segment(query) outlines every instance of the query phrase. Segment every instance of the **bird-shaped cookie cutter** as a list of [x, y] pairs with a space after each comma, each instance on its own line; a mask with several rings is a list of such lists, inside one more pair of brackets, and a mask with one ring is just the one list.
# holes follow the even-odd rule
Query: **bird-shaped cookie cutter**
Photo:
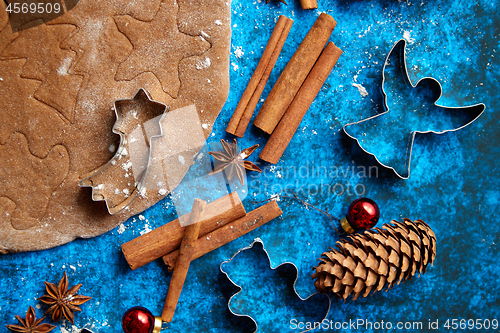
[[[360, 121], [344, 125], [343, 130], [348, 136], [355, 140], [361, 149], [374, 157], [379, 164], [394, 171], [399, 178], [404, 179], [408, 179], [410, 175], [411, 156], [415, 135], [418, 133], [423, 134], [428, 133], [441, 134], [459, 130], [469, 125], [481, 115], [485, 109], [485, 105], [481, 103], [464, 107], [446, 107], [436, 103], [442, 95], [442, 88], [440, 82], [431, 77], [425, 77], [421, 79], [413, 86], [407, 71], [405, 53], [406, 41], [402, 38], [393, 46], [386, 59], [383, 67], [382, 92], [384, 99], [384, 112]], [[367, 129], [380, 132], [384, 129], [377, 130], [375, 126], [380, 125], [377, 121], [386, 126], [391, 117], [391, 110], [388, 103], [401, 102], [400, 96], [393, 96], [394, 91], [386, 91], [391, 87], [397, 87], [398, 84], [400, 88], [405, 88], [412, 93], [425, 94], [425, 89], [434, 91], [432, 96], [425, 96], [430, 101], [432, 97], [432, 103], [427, 103], [428, 108], [422, 112], [432, 117], [442, 113], [447, 115], [460, 116], [467, 114], [468, 120], [457, 126], [453, 124], [452, 128], [442, 128], [444, 120], [436, 120], [423, 130], [411, 130], [406, 136], [406, 149], [404, 155], [404, 167], [399, 167], [382, 159], [380, 154], [374, 153], [372, 148], [388, 142], [383, 140], [367, 141]], [[396, 123], [402, 126], [409, 126], [400, 119], [393, 119], [389, 125]], [[395, 79], [386, 73], [394, 70], [400, 77]], [[365, 131], [363, 131], [357, 135], [351, 132], [355, 132], [356, 127], [361, 128], [365, 127]], [[368, 147], [371, 143], [373, 147]], [[387, 140], [392, 140], [392, 137]]]
[[[299, 301], [302, 303], [312, 299], [314, 297], [324, 297], [328, 304], [324, 316], [321, 316], [321, 320], [315, 321], [315, 323], [322, 323], [327, 317], [331, 307], [331, 299], [326, 293], [314, 293], [306, 298], [302, 298], [298, 293], [295, 287], [298, 277], [298, 269], [296, 265], [291, 262], [285, 262], [275, 267], [272, 267], [270, 256], [264, 245], [263, 241], [259, 238], [255, 238], [253, 242], [248, 246], [240, 249], [228, 260], [221, 263], [219, 267], [220, 272], [223, 273], [230, 283], [237, 287], [239, 290], [229, 298], [228, 304], [228, 308], [231, 313], [236, 316], [249, 318], [254, 323], [255, 327], [254, 333], [259, 331], [259, 327], [255, 318], [249, 315], [236, 313], [231, 307], [231, 301], [245, 289], [234, 282], [223, 268], [224, 265], [229, 263], [242, 252], [253, 249], [256, 244], [260, 245], [270, 265], [270, 270], [275, 271], [286, 266], [291, 266], [294, 270], [293, 284], [292, 286], [293, 292]], [[304, 329], [297, 327], [299, 332], [306, 332], [317, 329], [319, 327], [315, 327]], [[287, 331], [285, 326], [282, 331]], [[294, 327], [293, 331], [295, 331]]]

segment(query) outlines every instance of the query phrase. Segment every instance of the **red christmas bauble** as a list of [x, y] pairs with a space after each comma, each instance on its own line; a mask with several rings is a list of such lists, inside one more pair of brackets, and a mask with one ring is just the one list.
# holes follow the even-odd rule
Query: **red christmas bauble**
[[125, 312], [122, 318], [122, 328], [125, 333], [150, 333], [153, 331], [155, 324], [155, 318], [151, 312], [147, 309], [143, 307], [137, 306], [131, 308]]
[[380, 217], [380, 213], [378, 205], [372, 200], [368, 198], [358, 198], [351, 203], [348, 209], [348, 212], [346, 216], [341, 222], [343, 227], [346, 232], [351, 233], [357, 230], [366, 230], [376, 225]]

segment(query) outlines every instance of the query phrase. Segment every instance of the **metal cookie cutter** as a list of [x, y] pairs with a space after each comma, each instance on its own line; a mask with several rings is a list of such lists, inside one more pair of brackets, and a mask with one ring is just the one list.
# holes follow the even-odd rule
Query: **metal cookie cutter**
[[[295, 284], [298, 276], [298, 268], [292, 263], [288, 262], [279, 265], [275, 268], [271, 267], [269, 255], [261, 239], [257, 238], [250, 246], [241, 249], [230, 259], [221, 263], [220, 270], [232, 284], [241, 289], [229, 298], [228, 305], [230, 312], [236, 316], [250, 318], [255, 324], [255, 333], [261, 327], [263, 332], [272, 331], [289, 332], [305, 332], [319, 328], [321, 323], [326, 319], [331, 305], [330, 297], [322, 293], [315, 293], [304, 299], [300, 297], [295, 288]], [[230, 264], [238, 266], [227, 271], [222, 267]], [[260, 297], [252, 297], [252, 290], [257, 291]], [[238, 276], [234, 280], [234, 275], [241, 274], [242, 282], [238, 282]], [[279, 298], [278, 302], [272, 303], [275, 298]], [[249, 285], [249, 287], [242, 285], [244, 283]], [[268, 272], [272, 271], [272, 277]]]
[[[152, 100], [147, 91], [140, 89], [132, 99], [123, 99], [114, 101], [114, 108], [116, 119], [112, 132], [120, 136], [120, 144], [114, 156], [102, 167], [96, 170], [89, 176], [80, 181], [79, 186], [84, 187], [92, 187], [92, 200], [97, 201], [105, 201], [110, 214], [116, 214], [130, 204], [139, 193], [137, 186], [141, 181], [147, 168], [149, 157], [149, 138], [160, 133], [159, 120], [167, 109], [166, 105]], [[133, 154], [130, 152], [138, 152]]]
[[486, 108], [483, 103], [462, 107], [448, 107], [437, 104], [442, 94], [442, 88], [439, 82], [431, 77], [425, 77], [413, 85], [408, 75], [405, 56], [406, 41], [402, 39], [395, 44], [387, 56], [383, 69], [382, 91], [384, 98], [384, 107], [386, 111], [377, 115], [358, 122], [347, 124], [343, 127], [343, 131], [350, 137], [356, 140], [361, 149], [374, 157], [383, 166], [393, 170], [397, 176], [403, 179], [409, 178], [410, 172], [411, 157], [415, 133], [429, 133], [440, 134], [461, 129], [476, 120]]
[[154, 101], [145, 90], [140, 89], [132, 99], [115, 100], [116, 121], [113, 127], [113, 132], [120, 135], [120, 144], [115, 154], [110, 161], [87, 177], [78, 184], [83, 187], [92, 187], [92, 200], [97, 201], [105, 201], [110, 214], [115, 214], [128, 207], [136, 198], [141, 198], [155, 202], [161, 199], [171, 192], [181, 181], [185, 173], [194, 162], [194, 157], [205, 143], [205, 137], [197, 109], [194, 104], [178, 108], [174, 110], [168, 110], [164, 104]]

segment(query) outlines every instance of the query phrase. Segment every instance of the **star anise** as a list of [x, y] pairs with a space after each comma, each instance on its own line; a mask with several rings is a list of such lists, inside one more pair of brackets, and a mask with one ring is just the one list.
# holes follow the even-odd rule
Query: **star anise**
[[39, 319], [36, 319], [35, 311], [30, 305], [29, 308], [24, 319], [17, 315], [15, 317], [21, 325], [5, 325], [8, 329], [14, 332], [25, 333], [46, 333], [52, 331], [56, 326], [45, 323], [43, 324], [40, 323], [45, 319], [45, 316]]
[[59, 282], [57, 286], [53, 283], [45, 282], [46, 290], [48, 294], [37, 299], [51, 306], [46, 310], [45, 314], [52, 314], [52, 318], [54, 322], [61, 321], [62, 315], [72, 323], [74, 323], [74, 312], [79, 312], [82, 310], [78, 307], [92, 298], [90, 297], [77, 294], [82, 284], [78, 284], [72, 287], [68, 291], [68, 279], [65, 271], [63, 278]]
[[222, 139], [221, 143], [224, 151], [212, 151], [208, 153], [220, 162], [210, 174], [211, 175], [221, 171], [227, 169], [227, 176], [230, 181], [236, 173], [241, 184], [244, 185], [244, 181], [245, 169], [253, 171], [262, 172], [260, 168], [250, 161], [245, 161], [255, 150], [259, 145], [259, 143], [249, 148], [244, 149], [238, 153], [237, 142], [235, 138], [231, 144]]

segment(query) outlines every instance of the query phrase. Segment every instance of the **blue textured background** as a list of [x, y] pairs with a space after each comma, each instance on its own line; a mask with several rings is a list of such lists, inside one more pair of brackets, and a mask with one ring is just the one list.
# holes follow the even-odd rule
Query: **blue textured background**
[[[344, 52], [277, 166], [261, 163], [264, 173], [250, 175], [249, 197], [244, 202], [248, 212], [256, 206], [251, 200], [263, 200], [287, 186], [312, 203], [340, 217], [352, 200], [361, 195], [373, 198], [381, 207], [381, 223], [406, 217], [426, 220], [436, 232], [438, 248], [436, 263], [425, 275], [368, 298], [344, 302], [333, 299], [327, 319], [339, 322], [362, 319], [374, 322], [422, 322], [426, 328], [429, 322], [439, 320], [441, 333], [446, 319], [500, 319], [500, 267], [498, 263], [500, 178], [497, 163], [499, 153], [499, 96], [498, 92], [500, 11], [495, 1], [478, 0], [466, 1], [451, 0], [365, 1], [319, 0], [319, 10], [302, 11], [297, 0], [289, 0], [289, 5], [248, 0], [233, 0], [232, 8], [231, 88], [229, 98], [214, 127], [212, 139], [231, 138], [223, 131], [261, 55], [279, 14], [283, 14], [296, 21], [264, 93], [264, 98], [321, 10], [329, 13], [339, 22], [331, 38]], [[134, 271], [129, 269], [120, 251], [120, 245], [138, 236], [141, 231], [157, 227], [176, 218], [173, 207], [168, 198], [140, 215], [129, 220], [123, 226], [95, 239], [81, 240], [47, 251], [0, 256], [0, 332], [8, 331], [3, 325], [16, 323], [14, 315], [24, 313], [44, 292], [43, 281], [57, 282], [66, 270], [71, 284], [84, 283], [80, 293], [93, 297], [76, 316], [76, 328], [66, 322], [53, 332], [78, 332], [77, 328], [86, 327], [98, 332], [121, 332], [120, 319], [125, 310], [135, 305], [143, 305], [158, 315], [161, 311], [171, 275], [159, 261]], [[228, 299], [236, 290], [219, 270], [219, 265], [258, 236], [262, 239], [275, 267], [285, 261], [293, 262], [300, 270], [295, 288], [303, 299], [316, 291], [309, 276], [318, 256], [339, 239], [326, 219], [315, 211], [306, 209], [293, 200], [282, 199], [279, 203], [284, 212], [283, 216], [239, 239], [193, 262], [173, 322], [169, 327], [169, 332], [247, 332], [253, 329], [252, 322], [231, 315], [227, 308]], [[487, 109], [475, 123], [459, 131], [442, 135], [416, 135], [411, 172], [410, 180], [402, 180], [380, 167], [377, 174], [359, 174], [359, 169], [377, 165], [341, 132], [342, 126], [382, 112], [380, 87], [383, 62], [392, 45], [404, 36], [408, 39], [407, 62], [411, 81], [430, 75], [441, 82], [443, 89], [442, 105], [455, 106], [484, 103]], [[262, 266], [263, 257], [258, 252], [237, 259], [245, 261], [236, 272], [250, 302], [254, 304], [265, 331], [285, 332], [290, 330], [282, 316], [295, 313], [294, 305], [283, 301], [280, 291], [289, 280]], [[242, 148], [257, 143], [264, 145], [267, 137], [251, 126], [240, 143]], [[253, 283], [256, 275], [269, 282], [267, 291]], [[299, 306], [303, 316], [315, 316], [314, 309]], [[364, 98], [352, 83], [361, 84], [369, 93]], [[381, 332], [386, 330], [359, 329], [363, 332]], [[324, 173], [322, 166], [338, 172]], [[45, 308], [39, 306], [36, 313], [39, 317]], [[256, 161], [260, 148], [250, 159]], [[265, 299], [265, 310], [258, 301]]]

